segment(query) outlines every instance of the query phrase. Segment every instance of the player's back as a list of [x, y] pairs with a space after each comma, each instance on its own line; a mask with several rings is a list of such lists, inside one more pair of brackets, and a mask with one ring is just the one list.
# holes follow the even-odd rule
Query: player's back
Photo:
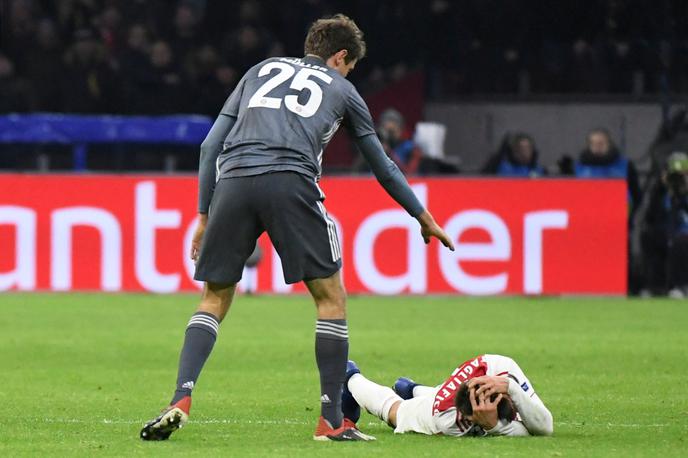
[[266, 60], [250, 69], [244, 76], [224, 106], [222, 113], [236, 117], [237, 121], [225, 141], [223, 152], [218, 159], [220, 178], [255, 175], [274, 172], [289, 171], [305, 174], [316, 179], [320, 176], [323, 150], [354, 103], [363, 103], [352, 85], [335, 70], [327, 67], [321, 59], [311, 56], [300, 58], [277, 57]]

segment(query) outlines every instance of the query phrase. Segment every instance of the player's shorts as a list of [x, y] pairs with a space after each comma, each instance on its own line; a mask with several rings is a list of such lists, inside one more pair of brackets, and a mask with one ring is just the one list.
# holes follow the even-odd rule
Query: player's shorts
[[341, 268], [341, 251], [335, 225], [327, 213], [323, 204], [325, 196], [315, 182], [307, 176], [292, 172], [278, 172], [261, 175], [220, 179], [216, 185], [209, 211], [208, 221], [194, 275], [196, 280], [222, 284], [235, 284], [240, 280], [245, 263], [253, 251], [258, 237], [266, 230], [281, 260], [285, 281], [290, 284], [305, 280], [330, 277]]
[[440, 432], [437, 427], [433, 418], [433, 406], [436, 389], [434, 389], [433, 394], [429, 395], [418, 396], [401, 402], [397, 411], [397, 423], [394, 432], [402, 434], [404, 433], [413, 432], [430, 435], [436, 434]]

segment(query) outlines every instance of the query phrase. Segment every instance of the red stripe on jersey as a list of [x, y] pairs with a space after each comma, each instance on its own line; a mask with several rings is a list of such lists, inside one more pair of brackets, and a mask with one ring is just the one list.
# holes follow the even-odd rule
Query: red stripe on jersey
[[454, 370], [452, 374], [444, 383], [437, 392], [433, 406], [433, 415], [443, 412], [451, 408], [455, 407], [455, 397], [461, 384], [473, 378], [486, 375], [487, 369], [487, 365], [483, 354], [472, 359], [465, 362]]

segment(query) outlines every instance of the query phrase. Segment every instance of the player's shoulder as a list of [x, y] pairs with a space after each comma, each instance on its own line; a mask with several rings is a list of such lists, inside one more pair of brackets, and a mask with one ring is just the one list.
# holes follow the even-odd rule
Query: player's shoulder
[[252, 66], [246, 73], [247, 75], [256, 74], [258, 73], [263, 66], [269, 63], [274, 62], [278, 59], [274, 57], [270, 57], [259, 62]]

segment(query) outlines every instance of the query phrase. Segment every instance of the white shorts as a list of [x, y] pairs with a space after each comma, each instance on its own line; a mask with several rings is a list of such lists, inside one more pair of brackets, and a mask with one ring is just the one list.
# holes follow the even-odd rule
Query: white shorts
[[436, 389], [433, 388], [433, 393], [429, 395], [418, 396], [401, 402], [397, 412], [397, 425], [394, 432], [397, 433], [415, 432], [430, 435], [438, 434], [440, 431], [436, 431], [435, 423], [432, 413]]

